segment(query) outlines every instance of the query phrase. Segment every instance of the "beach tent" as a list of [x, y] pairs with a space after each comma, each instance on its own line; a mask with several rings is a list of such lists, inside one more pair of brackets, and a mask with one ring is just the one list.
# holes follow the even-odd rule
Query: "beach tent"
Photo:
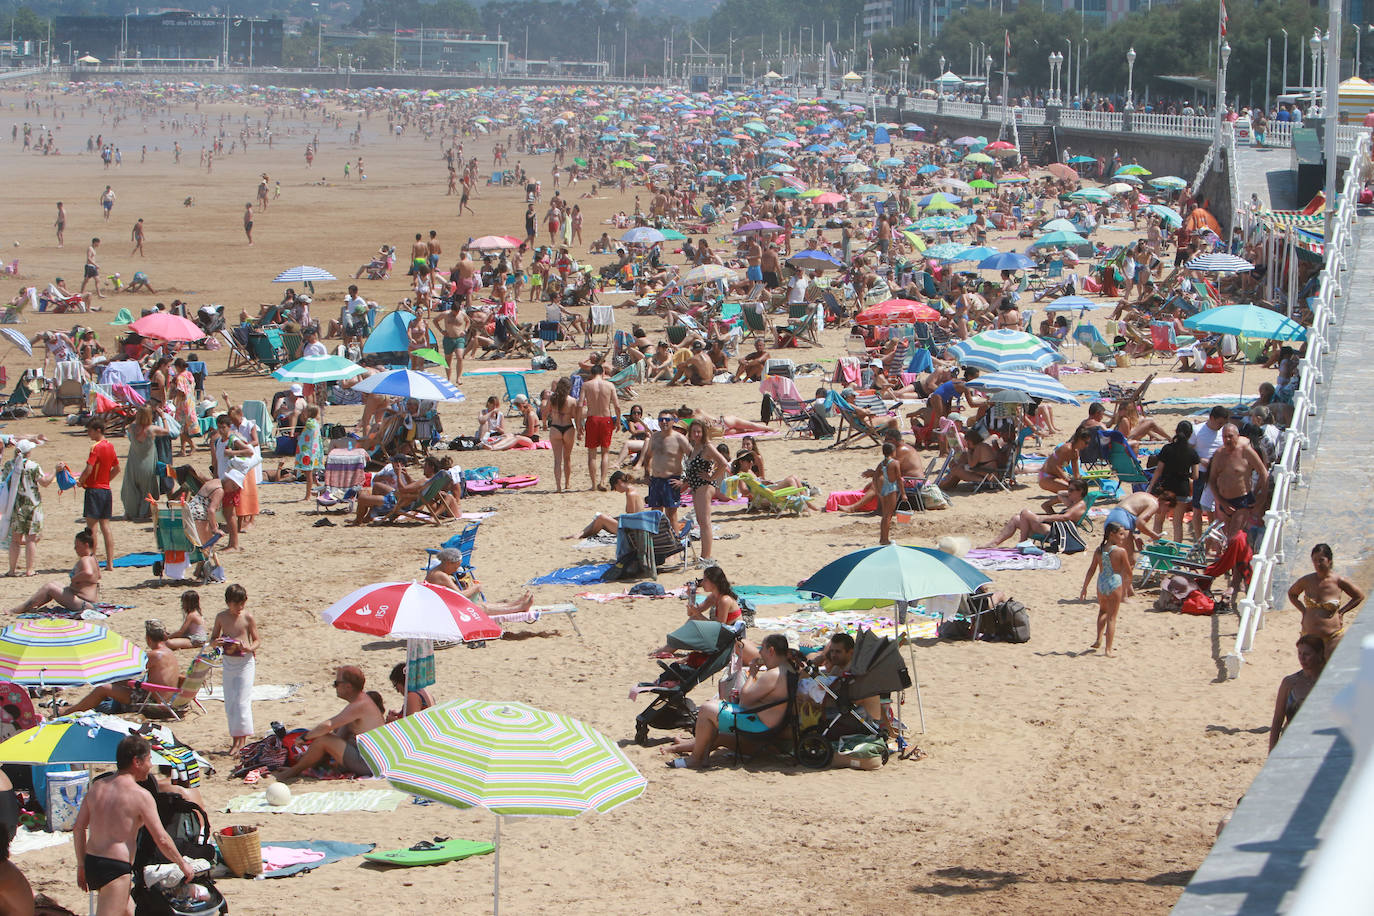
[[861, 82], [864, 78], [852, 70], [843, 76], [842, 79], [847, 82]]
[[[408, 350], [407, 328], [415, 319], [415, 314], [402, 310], [395, 310], [382, 317], [364, 343], [363, 350], [365, 354], [404, 352]], [[431, 345], [435, 342], [433, 332], [427, 332]]]
[[1361, 124], [1367, 114], [1374, 110], [1374, 84], [1357, 77], [1353, 77], [1340, 83], [1338, 87], [1338, 119], [1341, 124]]

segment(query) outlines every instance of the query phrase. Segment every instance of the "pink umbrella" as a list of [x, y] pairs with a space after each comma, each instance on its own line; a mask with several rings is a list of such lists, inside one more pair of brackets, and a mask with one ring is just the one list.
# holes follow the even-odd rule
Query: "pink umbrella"
[[520, 244], [507, 237], [489, 235], [476, 238], [469, 242], [467, 248], [480, 251], [516, 248]]
[[837, 204], [844, 201], [844, 196], [833, 192], [825, 192], [814, 198], [813, 202], [818, 205]]
[[501, 638], [502, 630], [489, 616], [460, 593], [448, 588], [428, 583], [402, 582], [386, 582], [365, 586], [337, 601], [322, 613], [324, 620], [337, 628], [382, 637], [447, 641], [472, 641]]
[[141, 336], [170, 341], [188, 341], [199, 340], [206, 337], [206, 332], [193, 322], [183, 317], [169, 313], [157, 312], [140, 318], [131, 324], [130, 328]]

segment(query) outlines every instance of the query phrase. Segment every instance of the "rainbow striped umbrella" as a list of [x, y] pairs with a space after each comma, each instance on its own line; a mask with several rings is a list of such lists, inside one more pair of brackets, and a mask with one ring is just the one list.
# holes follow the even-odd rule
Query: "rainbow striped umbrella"
[[85, 621], [54, 618], [39, 618], [19, 621], [0, 630], [0, 680], [27, 686], [68, 686], [94, 684], [139, 677], [146, 667], [146, 656], [142, 649], [117, 634]]
[[484, 807], [496, 814], [494, 912], [499, 912], [499, 854], [501, 821], [504, 816], [574, 817], [591, 811], [606, 812], [642, 795], [648, 783], [616, 744], [576, 719], [516, 702], [461, 700], [435, 706], [357, 736], [359, 750], [373, 771], [404, 791], [458, 807]]

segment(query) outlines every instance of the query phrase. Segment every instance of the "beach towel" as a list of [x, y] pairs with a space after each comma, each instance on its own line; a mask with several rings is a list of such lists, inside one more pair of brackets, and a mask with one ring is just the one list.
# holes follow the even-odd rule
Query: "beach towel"
[[[376, 849], [376, 844], [359, 844], [327, 840], [311, 840], [309, 841], [278, 841], [262, 848], [264, 859], [263, 878], [281, 878], [303, 873], [345, 858], [366, 854]], [[268, 851], [274, 849], [281, 851], [273, 854], [274, 860], [284, 861], [290, 851], [303, 851], [320, 854], [311, 861], [296, 861], [278, 868], [267, 868]]]
[[251, 704], [255, 667], [255, 656], [226, 656], [222, 660], [222, 671], [221, 678], [229, 733], [231, 737], [253, 736], [254, 731]]
[[580, 540], [575, 546], [579, 549], [590, 549], [608, 547], [615, 547], [617, 542], [616, 535], [605, 532], [600, 532], [593, 537]]
[[548, 574], [534, 578], [527, 582], [526, 586], [547, 585], [578, 585], [589, 584], [603, 581], [604, 576], [613, 564], [586, 564], [556, 570]]
[[1061, 568], [1062, 560], [1058, 555], [1048, 554], [1023, 554], [1014, 549], [1004, 548], [970, 550], [963, 558], [971, 565], [983, 570], [1056, 570]]
[[[161, 552], [133, 552], [114, 558], [114, 568], [132, 568], [149, 567], [162, 558]], [[102, 568], [106, 568], [106, 561], [98, 561], [98, 565]]]
[[732, 587], [738, 599], [742, 601], [746, 600], [755, 605], [800, 604], [815, 604], [818, 599], [813, 593], [799, 590], [789, 586], [757, 586], [748, 585]]
[[42, 830], [36, 831], [20, 826], [15, 835], [11, 840], [9, 850], [11, 856], [19, 855], [70, 842], [72, 837], [72, 833], [62, 832], [50, 833]]
[[774, 618], [756, 617], [755, 627], [761, 630], [785, 633], [789, 639], [789, 644], [808, 648], [822, 646], [834, 633], [843, 632], [852, 634], [861, 629], [872, 630], [875, 634], [894, 638], [903, 631], [912, 638], [936, 638], [939, 617], [921, 613], [921, 605], [910, 615], [904, 629], [891, 617], [871, 613], [849, 612], [800, 611], [795, 614]]
[[434, 649], [434, 641], [427, 639], [408, 639], [407, 646], [406, 691], [420, 691], [436, 683]]
[[855, 490], [851, 491], [834, 491], [829, 494], [824, 508], [825, 512], [835, 512], [842, 508], [858, 503], [864, 495], [864, 490]]
[[407, 794], [388, 788], [355, 790], [293, 791], [289, 804], [282, 806], [268, 805], [264, 791], [232, 798], [221, 810], [232, 813], [311, 814], [327, 814], [364, 811], [371, 812], [392, 812], [407, 798]]
[[[297, 694], [300, 685], [280, 685], [266, 684], [260, 685], [252, 684], [250, 695], [252, 701], [277, 701], [289, 698]], [[197, 695], [197, 700], [202, 701], [224, 702], [224, 695], [223, 688], [219, 685], [201, 689]]]
[[566, 603], [531, 607], [528, 611], [505, 614], [490, 615], [493, 621], [502, 626], [515, 623], [536, 623], [544, 614], [558, 614], [571, 615], [577, 613], [578, 609], [575, 605]]
[[136, 607], [132, 605], [124, 605], [95, 602], [93, 607], [80, 611], [75, 611], [58, 606], [44, 607], [32, 612], [16, 615], [21, 619], [58, 618], [88, 620], [104, 620], [117, 611]]

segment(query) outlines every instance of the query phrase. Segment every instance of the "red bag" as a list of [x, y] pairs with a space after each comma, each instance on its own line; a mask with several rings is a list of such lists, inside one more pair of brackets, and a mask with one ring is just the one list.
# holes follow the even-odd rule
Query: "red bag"
[[1215, 354], [1206, 360], [1203, 370], [1204, 373], [1225, 373], [1224, 358], [1219, 354]]
[[1209, 616], [1213, 614], [1215, 605], [1214, 600], [1201, 590], [1194, 590], [1182, 603], [1180, 609], [1181, 613], [1196, 616]]

